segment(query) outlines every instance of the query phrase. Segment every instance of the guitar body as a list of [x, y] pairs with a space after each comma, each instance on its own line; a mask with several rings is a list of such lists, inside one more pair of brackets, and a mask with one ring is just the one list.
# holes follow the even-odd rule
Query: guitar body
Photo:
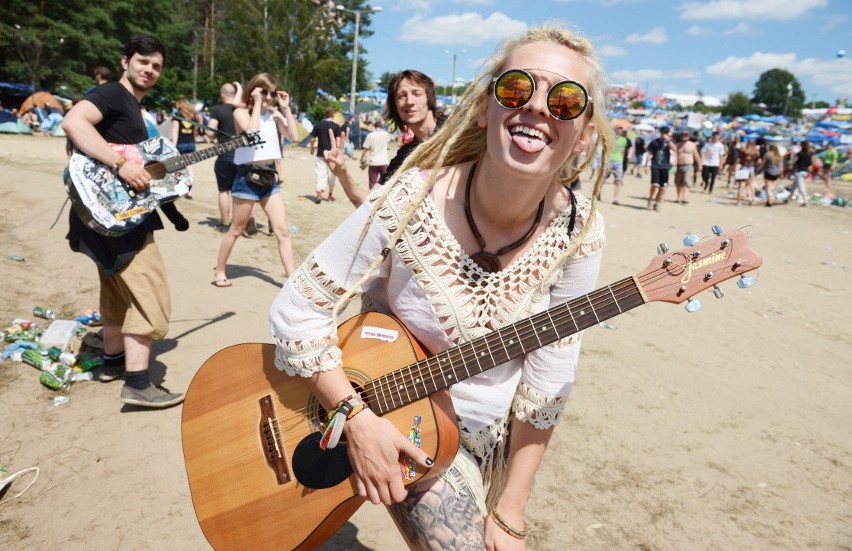
[[112, 148], [123, 156], [129, 162], [143, 166], [151, 177], [150, 187], [142, 192], [137, 192], [127, 185], [106, 165], [81, 153], [73, 153], [63, 176], [66, 189], [73, 206], [83, 222], [91, 229], [105, 236], [113, 237], [125, 234], [140, 225], [145, 217], [162, 204], [170, 202], [188, 193], [191, 183], [186, 167], [193, 163], [243, 147], [257, 147], [265, 142], [260, 132], [239, 135], [229, 140], [193, 153], [181, 155], [170, 141], [162, 137], [154, 137], [138, 144], [110, 144]]
[[132, 162], [146, 167], [153, 178], [149, 189], [138, 193], [128, 186], [107, 166], [81, 153], [72, 154], [65, 176], [66, 189], [77, 213], [88, 227], [106, 236], [120, 236], [136, 228], [148, 214], [164, 203], [171, 202], [188, 193], [191, 183], [188, 172], [184, 169], [167, 174], [162, 161], [179, 156], [179, 152], [170, 141], [162, 137], [154, 137], [138, 144], [110, 144], [112, 148], [125, 157], [126, 162]]
[[[182, 437], [185, 463], [195, 512], [207, 540], [214, 549], [314, 549], [338, 530], [365, 500], [358, 495], [343, 439], [337, 447], [323, 452], [318, 445], [320, 426], [326, 414], [312, 395], [307, 379], [289, 376], [274, 366], [275, 346], [270, 344], [240, 344], [217, 352], [201, 366], [187, 391], [182, 414]], [[375, 378], [427, 357], [423, 349], [397, 319], [378, 313], [362, 313], [337, 328], [345, 371], [356, 389]], [[427, 471], [418, 466], [414, 477], [404, 481], [408, 485], [428, 475], [435, 476], [450, 465], [458, 449], [458, 429], [447, 389], [385, 413], [384, 418], [389, 420], [405, 435], [417, 424], [423, 448], [436, 463]], [[391, 343], [387, 335], [399, 335]]]

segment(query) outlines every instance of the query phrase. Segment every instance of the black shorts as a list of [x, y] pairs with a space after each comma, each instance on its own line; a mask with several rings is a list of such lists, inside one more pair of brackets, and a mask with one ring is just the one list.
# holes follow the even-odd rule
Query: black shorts
[[653, 186], [666, 187], [668, 186], [669, 174], [669, 169], [661, 169], [651, 167], [651, 183]]
[[217, 187], [220, 192], [230, 192], [237, 172], [237, 165], [235, 165], [233, 156], [224, 155], [217, 157], [214, 166], [214, 172], [217, 182]]

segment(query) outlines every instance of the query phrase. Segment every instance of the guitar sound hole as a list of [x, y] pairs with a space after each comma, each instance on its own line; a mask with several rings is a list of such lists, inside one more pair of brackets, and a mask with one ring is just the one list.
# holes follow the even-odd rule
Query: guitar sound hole
[[314, 432], [303, 439], [295, 448], [292, 459], [292, 469], [296, 478], [303, 486], [314, 489], [323, 489], [332, 487], [347, 479], [353, 472], [345, 445], [339, 445], [334, 448], [323, 451], [319, 445], [322, 436], [321, 432]]

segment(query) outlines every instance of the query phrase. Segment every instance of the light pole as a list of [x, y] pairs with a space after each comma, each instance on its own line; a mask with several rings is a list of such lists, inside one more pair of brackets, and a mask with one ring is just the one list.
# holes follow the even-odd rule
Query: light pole
[[787, 90], [787, 95], [785, 99], [783, 114], [786, 117], [788, 105], [793, 91], [793, 87], [792, 82], [788, 82], [786, 86]]
[[[453, 58], [452, 78], [451, 85], [451, 106], [454, 106], [456, 98], [455, 93], [456, 71], [456, 64], [457, 56], [456, 52], [450, 52], [449, 50], [445, 50], [445, 53], [452, 54]], [[462, 53], [466, 52], [462, 49]]]
[[355, 116], [356, 81], [357, 77], [358, 47], [360, 20], [361, 12], [372, 13], [382, 12], [382, 7], [368, 7], [362, 10], [355, 10], [347, 8], [342, 5], [336, 5], [337, 10], [352, 12], [355, 16], [355, 27], [353, 49], [352, 74], [351, 79], [350, 104], [350, 116]]

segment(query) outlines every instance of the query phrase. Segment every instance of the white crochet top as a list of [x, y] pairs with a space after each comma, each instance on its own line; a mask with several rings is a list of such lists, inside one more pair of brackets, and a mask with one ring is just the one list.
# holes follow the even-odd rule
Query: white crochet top
[[[398, 318], [431, 353], [438, 353], [594, 290], [605, 240], [603, 218], [598, 213], [584, 241], [572, 257], [555, 266], [557, 259], [588, 222], [591, 201], [578, 194], [575, 229], [570, 237], [567, 231], [571, 214], [570, 204], [557, 216], [522, 256], [498, 273], [484, 273], [462, 249], [429, 196], [421, 203], [391, 254], [357, 292], [369, 309], [389, 313]], [[415, 169], [405, 172], [369, 224], [362, 243], [353, 258], [353, 251], [369, 217], [371, 205], [383, 191], [380, 187], [302, 263], [275, 299], [270, 312], [271, 333], [277, 345], [276, 366], [291, 375], [307, 376], [342, 365], [332, 308], [343, 291], [354, 285], [385, 247], [416, 192], [425, 185], [425, 174]], [[497, 443], [504, 441], [510, 411], [521, 420], [543, 429], [557, 424], [573, 382], [579, 350], [579, 336], [575, 335], [507, 362], [452, 386], [450, 390], [459, 423], [462, 443], [480, 462], [491, 462]], [[541, 281], [549, 273], [550, 281]]]

